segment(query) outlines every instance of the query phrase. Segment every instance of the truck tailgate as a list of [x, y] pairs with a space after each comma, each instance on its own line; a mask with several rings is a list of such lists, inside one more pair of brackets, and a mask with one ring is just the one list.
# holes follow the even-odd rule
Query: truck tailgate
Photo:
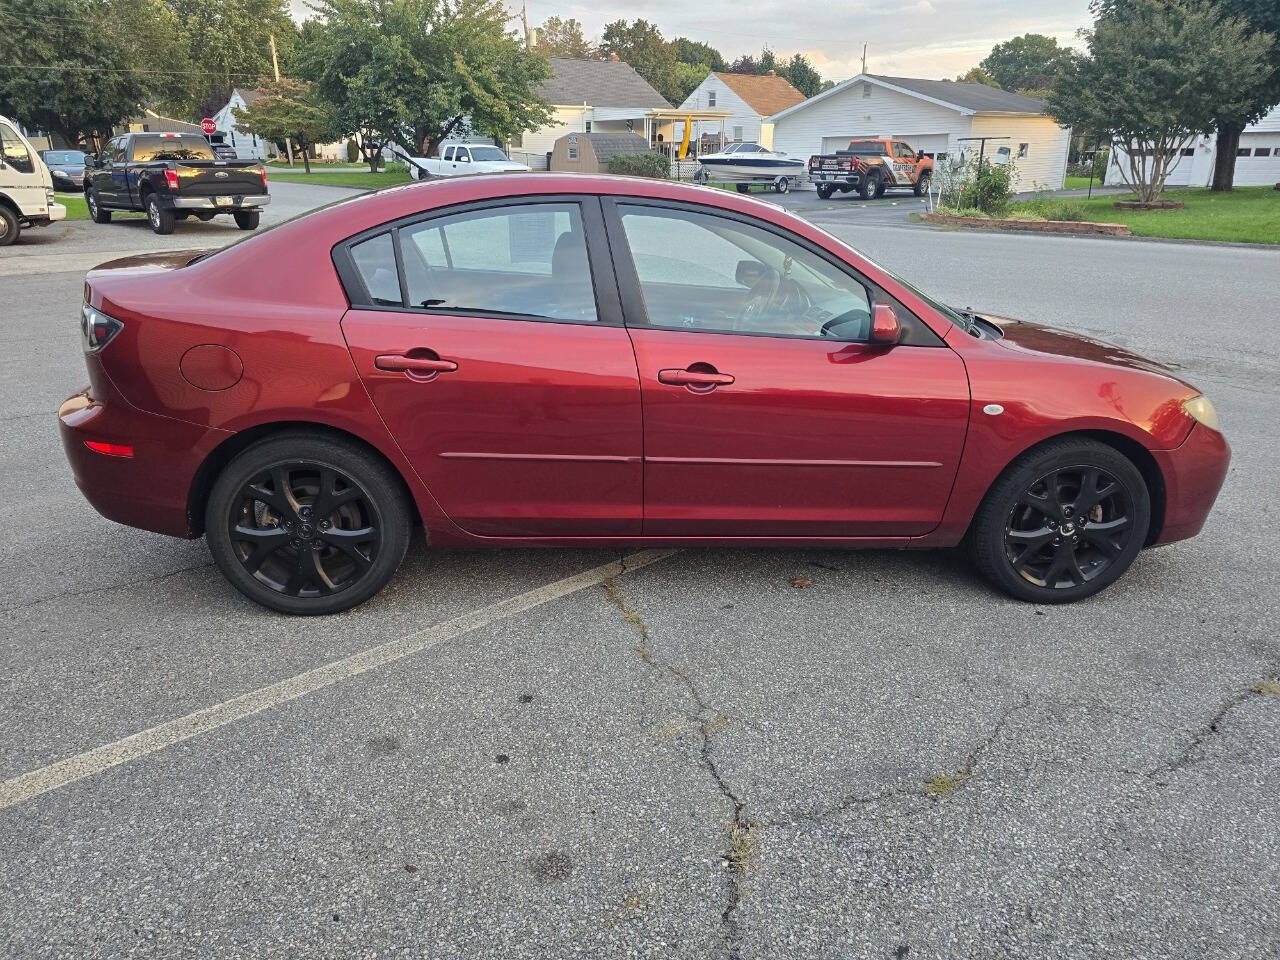
[[249, 161], [189, 161], [174, 165], [179, 179], [179, 194], [184, 196], [259, 195], [267, 193], [264, 178], [264, 171], [260, 164]]

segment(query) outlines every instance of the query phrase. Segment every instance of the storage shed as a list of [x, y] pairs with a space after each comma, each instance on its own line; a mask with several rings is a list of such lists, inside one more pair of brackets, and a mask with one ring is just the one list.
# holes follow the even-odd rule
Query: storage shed
[[567, 172], [592, 174], [606, 172], [609, 159], [617, 155], [641, 154], [649, 152], [649, 146], [642, 136], [629, 133], [595, 132], [570, 132], [556, 140], [550, 157], [550, 169], [555, 172]]

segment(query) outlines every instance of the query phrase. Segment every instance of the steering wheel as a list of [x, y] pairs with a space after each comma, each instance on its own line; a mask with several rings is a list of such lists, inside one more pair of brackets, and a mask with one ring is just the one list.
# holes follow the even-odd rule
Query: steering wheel
[[781, 274], [774, 268], [766, 267], [764, 272], [748, 292], [746, 304], [734, 326], [734, 330], [759, 324], [759, 322], [774, 303], [780, 289], [782, 280]]

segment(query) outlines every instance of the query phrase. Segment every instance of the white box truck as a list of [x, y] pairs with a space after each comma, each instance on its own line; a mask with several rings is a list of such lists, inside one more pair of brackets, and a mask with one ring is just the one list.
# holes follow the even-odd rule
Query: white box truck
[[56, 202], [50, 172], [33, 147], [10, 120], [0, 115], [0, 247], [14, 243], [22, 228], [44, 226], [66, 218], [66, 208]]

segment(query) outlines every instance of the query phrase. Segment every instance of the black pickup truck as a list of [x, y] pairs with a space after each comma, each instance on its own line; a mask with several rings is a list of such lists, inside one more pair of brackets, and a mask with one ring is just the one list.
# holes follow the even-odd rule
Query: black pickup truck
[[87, 159], [83, 189], [90, 214], [95, 223], [110, 223], [113, 210], [145, 211], [156, 234], [171, 234], [176, 220], [193, 216], [206, 221], [220, 214], [232, 214], [239, 229], [252, 230], [258, 226], [261, 208], [269, 202], [266, 171], [258, 161], [217, 160], [208, 141], [202, 135], [171, 133], [129, 133], [112, 138], [98, 156]]

